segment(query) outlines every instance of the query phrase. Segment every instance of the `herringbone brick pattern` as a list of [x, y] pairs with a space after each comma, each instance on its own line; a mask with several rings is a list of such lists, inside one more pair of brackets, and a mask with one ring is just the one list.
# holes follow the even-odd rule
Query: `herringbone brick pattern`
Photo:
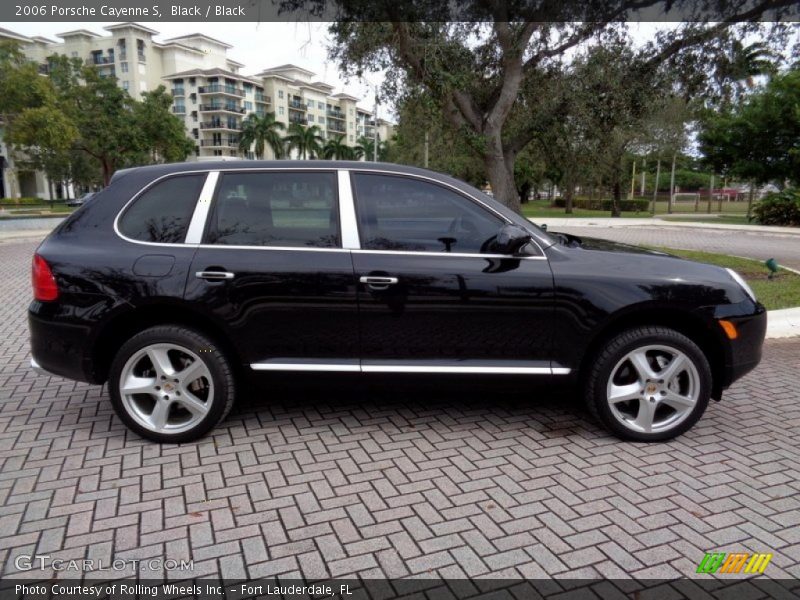
[[[266, 392], [237, 408], [212, 436], [192, 445], [160, 446], [134, 437], [113, 415], [102, 388], [36, 376], [28, 370], [27, 331], [23, 315], [28, 301], [28, 265], [33, 243], [2, 245], [2, 362], [0, 366], [0, 549], [3, 574], [16, 574], [15, 557], [33, 554], [75, 560], [193, 559], [195, 570], [175, 577], [224, 575], [230, 577], [304, 576], [308, 578], [430, 576], [457, 577], [691, 577], [706, 550], [774, 552], [769, 576], [800, 577], [800, 443], [800, 341], [769, 342], [762, 366], [728, 392], [722, 403], [713, 403], [698, 427], [671, 444], [630, 445], [611, 438], [563, 400], [449, 396], [436, 389], [382, 394], [350, 392], [346, 397], [268, 398]], [[157, 568], [143, 577], [173, 577]], [[42, 577], [40, 571], [18, 574]]]

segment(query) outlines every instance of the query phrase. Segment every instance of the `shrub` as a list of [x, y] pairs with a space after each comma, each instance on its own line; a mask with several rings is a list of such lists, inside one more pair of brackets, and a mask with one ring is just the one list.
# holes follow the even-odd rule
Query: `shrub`
[[19, 198], [0, 198], [0, 205], [5, 206], [28, 205], [43, 205], [48, 203], [48, 200], [44, 200], [36, 197], [23, 197]]
[[796, 188], [788, 188], [782, 191], [770, 193], [765, 196], [754, 208], [754, 214], [757, 220], [760, 224], [771, 225], [800, 226], [800, 189]]
[[[573, 208], [594, 210], [611, 211], [612, 205], [612, 199], [603, 200], [573, 199]], [[644, 199], [636, 199], [632, 200], [620, 200], [620, 210], [624, 212], [643, 212], [648, 210], [649, 205], [649, 201]], [[552, 204], [557, 208], [564, 208], [566, 203], [564, 198], [556, 198]]]

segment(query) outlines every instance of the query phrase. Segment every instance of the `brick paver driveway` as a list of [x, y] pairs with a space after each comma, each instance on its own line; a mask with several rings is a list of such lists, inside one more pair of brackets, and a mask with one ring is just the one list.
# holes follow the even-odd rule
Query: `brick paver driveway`
[[[635, 245], [644, 245], [707, 251], [752, 258], [762, 261], [774, 257], [780, 264], [800, 271], [800, 236], [796, 234], [783, 233], [779, 231], [771, 232], [671, 226], [665, 224], [653, 226], [618, 226], [608, 227], [571, 225], [567, 226], [552, 226], [552, 230], [581, 236], [602, 238]], [[546, 217], [538, 220], [547, 223]]]
[[134, 437], [115, 419], [101, 387], [37, 377], [29, 371], [24, 310], [28, 301], [28, 265], [34, 244], [3, 244], [0, 266], [3, 362], [0, 366], [0, 539], [0, 556], [6, 575], [15, 571], [14, 559], [22, 554], [45, 554], [62, 559], [194, 559], [193, 576], [262, 577], [277, 574], [313, 577], [425, 575], [451, 577], [669, 577], [692, 575], [706, 550], [775, 552], [767, 575], [800, 577], [800, 446], [796, 432], [800, 422], [800, 341], [769, 342], [763, 366], [732, 389], [722, 403], [713, 403], [699, 426], [674, 443], [649, 445], [622, 444], [603, 433], [578, 411], [546, 397], [528, 402], [449, 397], [434, 389], [407, 398], [401, 391], [379, 396], [353, 392], [346, 399], [250, 401], [235, 411], [211, 438], [180, 446], [159, 446]]

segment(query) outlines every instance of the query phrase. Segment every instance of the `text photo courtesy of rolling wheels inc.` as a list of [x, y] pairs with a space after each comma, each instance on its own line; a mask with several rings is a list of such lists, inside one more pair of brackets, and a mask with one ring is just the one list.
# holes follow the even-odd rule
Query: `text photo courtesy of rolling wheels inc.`
[[358, 600], [799, 598], [800, 562], [800, 7], [777, 0], [493, 2], [215, 1], [140, 3], [67, 0], [60, 3], [0, 3], [0, 500], [0, 600], [333, 598]]

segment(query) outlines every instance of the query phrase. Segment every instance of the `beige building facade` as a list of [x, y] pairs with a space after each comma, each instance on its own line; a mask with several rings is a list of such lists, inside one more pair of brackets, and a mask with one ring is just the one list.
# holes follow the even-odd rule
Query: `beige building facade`
[[[293, 64], [271, 67], [249, 77], [241, 73], [242, 65], [226, 56], [231, 45], [201, 33], [190, 34], [161, 41], [154, 40], [157, 30], [135, 23], [119, 23], [105, 28], [105, 36], [82, 28], [58, 34], [61, 42], [38, 36], [30, 37], [0, 28], [0, 40], [11, 40], [17, 43], [28, 58], [38, 63], [43, 74], [47, 72], [47, 58], [55, 53], [78, 58], [97, 68], [101, 75], [116, 77], [119, 85], [135, 98], [164, 84], [174, 97], [173, 113], [183, 120], [188, 135], [195, 143], [194, 159], [231, 158], [253, 158], [252, 148], [245, 152], [239, 150], [239, 138], [242, 120], [250, 114], [262, 115], [270, 111], [287, 127], [293, 123], [317, 126], [325, 139], [343, 136], [344, 143], [354, 147], [362, 136], [373, 138], [375, 123], [371, 112], [356, 106], [360, 98], [343, 92], [335, 93], [334, 86], [317, 79], [313, 72]], [[15, 168], [13, 156], [2, 142], [2, 131], [0, 126], [0, 154], [3, 165], [2, 194], [7, 197], [30, 196], [50, 198], [51, 187], [42, 173], [21, 173]], [[392, 136], [392, 124], [378, 119], [378, 137], [384, 141]], [[272, 150], [267, 147], [265, 158], [274, 158]]]

